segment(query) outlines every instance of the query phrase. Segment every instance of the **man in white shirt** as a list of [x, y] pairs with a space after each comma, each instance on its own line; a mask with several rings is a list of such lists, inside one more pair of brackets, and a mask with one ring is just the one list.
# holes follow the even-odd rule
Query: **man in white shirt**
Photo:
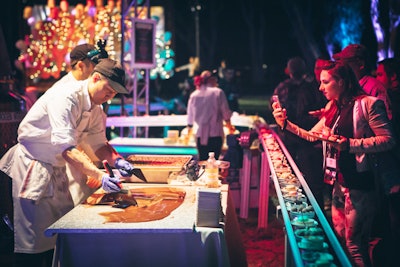
[[12, 178], [12, 183], [14, 210], [14, 238], [15, 266], [38, 266], [51, 265], [52, 251], [55, 245], [56, 237], [45, 237], [44, 230], [74, 207], [72, 196], [66, 170], [67, 161], [77, 171], [86, 176], [88, 183], [81, 184], [81, 191], [88, 190], [89, 186], [95, 188], [101, 187], [107, 192], [120, 192], [119, 177], [111, 177], [96, 166], [96, 162], [106, 160], [120, 171], [121, 175], [128, 176], [133, 167], [108, 144], [105, 133], [105, 115], [102, 109], [101, 104], [111, 99], [118, 93], [129, 93], [125, 86], [125, 72], [120, 63], [110, 59], [102, 59], [96, 66], [93, 72], [87, 80], [62, 83], [56, 84], [37, 100], [20, 124], [18, 131], [18, 143], [9, 150], [0, 161], [0, 170]]
[[195, 84], [197, 88], [190, 96], [188, 104], [187, 113], [188, 117], [187, 121], [190, 137], [193, 125], [195, 122], [198, 127], [196, 134], [197, 142], [196, 142], [199, 155], [199, 160], [207, 160], [208, 156], [208, 152], [215, 152], [215, 157], [217, 160], [221, 152], [224, 136], [223, 125], [224, 121], [232, 134], [235, 129], [231, 124], [230, 120], [232, 112], [229, 108], [228, 102], [225, 94], [222, 89], [216, 87], [216, 77], [213, 77], [209, 71], [203, 71], [201, 75], [195, 77]]

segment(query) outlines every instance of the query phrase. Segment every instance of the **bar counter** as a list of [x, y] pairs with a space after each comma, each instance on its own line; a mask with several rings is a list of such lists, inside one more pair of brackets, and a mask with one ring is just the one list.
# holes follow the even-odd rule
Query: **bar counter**
[[149, 222], [127, 223], [105, 223], [105, 218], [100, 213], [110, 211], [114, 212], [120, 210], [107, 205], [94, 205], [80, 204], [46, 230], [48, 236], [58, 234], [53, 266], [94, 266], [98, 267], [105, 266], [205, 266], [246, 266], [246, 258], [234, 207], [229, 192], [228, 185], [221, 185], [221, 203], [225, 221], [215, 228], [207, 227], [199, 227], [195, 226], [196, 216], [196, 186], [156, 184], [136, 184], [130, 183], [123, 186], [129, 189], [151, 186], [181, 188], [187, 192], [183, 203], [164, 219]]

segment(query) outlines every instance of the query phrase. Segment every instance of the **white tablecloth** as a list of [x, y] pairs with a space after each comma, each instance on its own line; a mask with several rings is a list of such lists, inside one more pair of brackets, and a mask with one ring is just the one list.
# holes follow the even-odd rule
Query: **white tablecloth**
[[[229, 214], [229, 221], [226, 215], [225, 226], [221, 224], [221, 228], [195, 227], [196, 213], [196, 186], [173, 186], [185, 188], [186, 196], [184, 202], [166, 218], [157, 221], [138, 223], [104, 223], [105, 218], [98, 213], [117, 210], [109, 206], [97, 206], [79, 205], [47, 229], [46, 235], [58, 234], [53, 266], [94, 266], [98, 267], [105, 266], [116, 266], [120, 267], [131, 266], [245, 266], [245, 255], [236, 218], [234, 214], [234, 208], [229, 206], [233, 205], [228, 196], [228, 185], [222, 185], [222, 203], [224, 214]], [[162, 185], [124, 184], [127, 188], [150, 186], [157, 186], [164, 187], [169, 185]], [[230, 237], [226, 236], [227, 230]]]

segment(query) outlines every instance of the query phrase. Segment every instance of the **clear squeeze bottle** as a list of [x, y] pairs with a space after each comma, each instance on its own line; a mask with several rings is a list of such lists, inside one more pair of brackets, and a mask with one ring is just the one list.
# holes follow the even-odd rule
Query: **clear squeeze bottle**
[[219, 187], [218, 170], [218, 167], [217, 162], [215, 158], [215, 153], [213, 152], [209, 152], [209, 158], [208, 158], [205, 170], [206, 178], [206, 183], [207, 187], [209, 187], [214, 188]]

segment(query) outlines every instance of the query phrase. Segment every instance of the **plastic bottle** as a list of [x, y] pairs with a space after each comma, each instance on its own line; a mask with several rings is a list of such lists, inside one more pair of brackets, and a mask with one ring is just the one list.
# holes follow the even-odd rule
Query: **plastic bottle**
[[219, 187], [219, 181], [218, 176], [219, 172], [218, 171], [218, 167], [217, 162], [215, 158], [215, 153], [213, 152], [209, 152], [209, 158], [208, 158], [205, 170], [206, 178], [206, 183], [207, 187], [209, 187], [214, 188]]

